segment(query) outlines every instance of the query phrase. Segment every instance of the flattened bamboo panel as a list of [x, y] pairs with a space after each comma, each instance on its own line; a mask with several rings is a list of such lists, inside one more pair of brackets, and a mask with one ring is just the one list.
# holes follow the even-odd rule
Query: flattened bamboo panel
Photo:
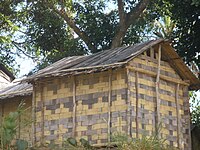
[[[17, 124], [21, 127], [17, 129], [17, 133], [15, 138], [18, 139], [20, 138], [21, 139], [28, 141], [30, 143], [31, 143], [32, 137], [31, 119], [31, 100], [32, 102], [31, 96], [27, 96], [25, 97], [20, 97], [8, 99], [4, 99], [4, 104], [3, 117], [5, 117], [11, 112], [15, 112], [17, 109], [21, 101], [24, 100], [25, 106], [24, 104], [24, 109], [27, 109], [22, 117], [21, 115], [20, 118], [20, 123], [17, 117]], [[28, 121], [31, 124], [26, 125]]]
[[[108, 142], [108, 103], [109, 93], [108, 95], [109, 87], [109, 78], [108, 72], [101, 72], [99, 73], [85, 75], [77, 76], [76, 77], [76, 130], [75, 135], [77, 139], [84, 138], [90, 141], [94, 145], [104, 144]], [[59, 79], [48, 81], [44, 86], [43, 94], [44, 96], [44, 126], [45, 124], [44, 133], [45, 142], [49, 143], [53, 143], [61, 145], [64, 139], [68, 138], [72, 136], [73, 122], [73, 90], [72, 81], [71, 77], [64, 77]], [[125, 69], [120, 69], [112, 71], [112, 77], [111, 102], [111, 132], [113, 133], [118, 131], [123, 132], [127, 132], [127, 91], [126, 76]], [[40, 99], [41, 97], [39, 93], [36, 102], [37, 107], [38, 111], [36, 119], [37, 117], [38, 132], [36, 132], [37, 139], [39, 143], [40, 137], [40, 130], [41, 126], [40, 122], [42, 117], [40, 112], [41, 108], [40, 107], [41, 104]]]

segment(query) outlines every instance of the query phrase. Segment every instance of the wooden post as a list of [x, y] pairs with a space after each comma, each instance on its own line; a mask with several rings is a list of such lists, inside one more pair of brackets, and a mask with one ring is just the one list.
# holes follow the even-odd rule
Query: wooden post
[[41, 143], [44, 144], [44, 110], [45, 108], [44, 103], [43, 90], [43, 85], [44, 84], [40, 83], [40, 95], [42, 107], [41, 110]]
[[108, 144], [111, 140], [111, 134], [110, 136], [111, 132], [111, 104], [112, 90], [112, 69], [110, 69], [109, 72], [109, 82], [108, 80], [109, 84], [108, 82], [109, 85], [108, 89], [109, 87], [108, 92], [108, 125], [107, 123], [108, 129]]
[[127, 116], [127, 121], [128, 131], [127, 131], [129, 136], [132, 137], [132, 122], [131, 117], [132, 119], [131, 111], [131, 107], [130, 94], [130, 90], [129, 79], [130, 73], [129, 75], [129, 70], [127, 67], [127, 111], [128, 109]]
[[155, 108], [156, 112], [156, 120], [155, 125], [156, 133], [158, 136], [159, 138], [158, 127], [159, 129], [160, 119], [160, 104], [159, 93], [159, 89], [160, 75], [160, 69], [161, 55], [161, 45], [159, 45], [158, 54], [158, 66], [156, 80], [156, 110]]
[[139, 91], [138, 78], [138, 73], [136, 70], [135, 75], [135, 81], [136, 95], [136, 119], [135, 117], [136, 125], [136, 138], [140, 137], [139, 136], [139, 129], [138, 116], [138, 107], [139, 95]]
[[77, 107], [76, 100], [76, 80], [75, 76], [72, 76], [73, 84], [73, 128], [72, 133], [73, 131], [73, 137], [77, 136], [76, 135], [76, 105]]
[[32, 100], [32, 145], [34, 145], [35, 144], [36, 136], [35, 124], [36, 120], [36, 114], [35, 110], [36, 104], [36, 90], [34, 82], [32, 85], [33, 85], [33, 89]]
[[175, 96], [176, 107], [177, 121], [177, 140], [178, 148], [182, 148], [179, 146], [181, 145], [180, 136], [180, 116], [179, 112], [180, 108], [179, 101], [179, 84], [176, 85]]

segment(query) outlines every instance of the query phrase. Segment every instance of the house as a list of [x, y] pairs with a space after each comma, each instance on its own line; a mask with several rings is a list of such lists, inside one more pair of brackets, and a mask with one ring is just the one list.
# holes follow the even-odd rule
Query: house
[[15, 79], [15, 78], [13, 74], [2, 64], [0, 64], [0, 89], [5, 87], [11, 82], [13, 82], [11, 81]]
[[[168, 41], [158, 39], [127, 47], [121, 47], [100, 52], [92, 55], [68, 57], [61, 60], [41, 70], [37, 73], [24, 80], [33, 84], [33, 114], [35, 121], [33, 125], [33, 140], [36, 144], [53, 143], [61, 145], [64, 140], [69, 137], [84, 138], [97, 146], [104, 145], [111, 141], [111, 134], [118, 132], [125, 133], [134, 138], [138, 138], [145, 134], [147, 136], [155, 133], [161, 138], [165, 138], [167, 144], [183, 149], [191, 150], [190, 119], [188, 90], [196, 90], [200, 88], [200, 82], [197, 77], [193, 74], [174, 50]], [[163, 128], [158, 132], [160, 123]]]
[[25, 113], [17, 119], [19, 128], [17, 130], [16, 139], [22, 139], [28, 141], [31, 145], [32, 141], [32, 130], [31, 123], [30, 124], [26, 124], [28, 123], [23, 121], [27, 121], [31, 122], [32, 117], [32, 112], [31, 108], [32, 104], [32, 85], [27, 83], [19, 83], [22, 81], [18, 79], [16, 79], [11, 82], [12, 83], [7, 84], [7, 86], [0, 90], [0, 122], [2, 122], [3, 118], [7, 116], [10, 112], [14, 112], [18, 110], [17, 109], [21, 102], [22, 102], [26, 105], [24, 105]]

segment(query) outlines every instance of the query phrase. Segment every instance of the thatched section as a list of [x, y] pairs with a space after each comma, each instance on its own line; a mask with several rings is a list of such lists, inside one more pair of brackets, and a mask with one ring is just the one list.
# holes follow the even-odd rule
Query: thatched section
[[[88, 56], [73, 57], [65, 58], [40, 71], [36, 74], [26, 79], [33, 84], [33, 117], [35, 120], [33, 131], [34, 142], [38, 144], [45, 143], [53, 143], [61, 145], [64, 139], [69, 137], [84, 138], [90, 141], [91, 144], [99, 146], [107, 144], [110, 140], [110, 134], [117, 132], [122, 132], [137, 138], [144, 134], [151, 135], [156, 132], [160, 138], [166, 138], [168, 144], [183, 149], [191, 149], [189, 104], [188, 99], [188, 88], [193, 89], [199, 89], [200, 85], [200, 81], [195, 76], [187, 67], [174, 51], [171, 47], [169, 43], [163, 40], [155, 40], [134, 46], [117, 48], [101, 52]], [[159, 124], [163, 124], [161, 132], [157, 132]]]

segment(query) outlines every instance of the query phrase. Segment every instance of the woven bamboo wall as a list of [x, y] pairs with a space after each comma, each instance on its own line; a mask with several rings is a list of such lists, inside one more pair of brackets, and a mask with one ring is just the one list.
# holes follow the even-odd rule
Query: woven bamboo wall
[[[18, 97], [12, 98], [1, 100], [0, 107], [0, 114], [1, 112], [0, 120], [2, 120], [2, 118], [6, 116], [11, 112], [15, 112], [21, 101], [24, 100], [25, 106], [24, 104], [24, 109], [26, 109], [24, 115], [17, 119], [18, 123], [18, 125], [21, 127], [17, 129], [16, 139], [22, 139], [28, 141], [30, 144], [32, 141], [32, 136], [31, 119], [31, 113], [32, 97], [30, 96], [25, 96], [23, 97]], [[25, 122], [26, 124], [28, 120], [30, 122], [24, 129]]]
[[[109, 138], [108, 131], [112, 132], [118, 131], [123, 132], [127, 132], [126, 116], [127, 106], [127, 89], [126, 76], [125, 69], [118, 69], [116, 70], [103, 72], [92, 74], [82, 75], [74, 77], [63, 77], [63, 78], [46, 81], [37, 85], [36, 88], [36, 119], [35, 130], [36, 142], [50, 143], [52, 142], [56, 144], [62, 144], [63, 140], [70, 137], [84, 138], [90, 141], [94, 145], [99, 145], [107, 143]], [[74, 99], [76, 102], [76, 106], [74, 111], [73, 103]], [[109, 104], [110, 106], [110, 114], [109, 111]], [[110, 115], [110, 122], [109, 119], [109, 113]], [[75, 86], [73, 83], [75, 80]]]
[[[178, 75], [175, 71], [167, 62], [161, 61], [160, 72], [162, 76], [159, 83], [158, 88], [159, 88], [158, 92], [160, 104], [159, 109], [160, 118], [161, 130], [159, 134], [160, 137], [166, 139], [166, 143], [172, 146], [178, 147], [181, 149], [190, 149], [190, 135], [189, 131], [190, 127], [189, 104], [188, 91], [188, 86], [176, 83], [173, 82], [178, 81], [182, 81]], [[133, 60], [129, 63], [129, 72], [130, 102], [131, 100], [133, 118], [132, 127], [133, 137], [141, 137], [142, 134], [151, 135], [156, 132], [156, 123], [158, 123], [155, 118], [156, 114], [156, 73], [158, 69], [158, 61], [156, 58], [145, 55], [141, 55]], [[171, 79], [171, 81], [165, 81], [165, 76], [167, 79]]]

